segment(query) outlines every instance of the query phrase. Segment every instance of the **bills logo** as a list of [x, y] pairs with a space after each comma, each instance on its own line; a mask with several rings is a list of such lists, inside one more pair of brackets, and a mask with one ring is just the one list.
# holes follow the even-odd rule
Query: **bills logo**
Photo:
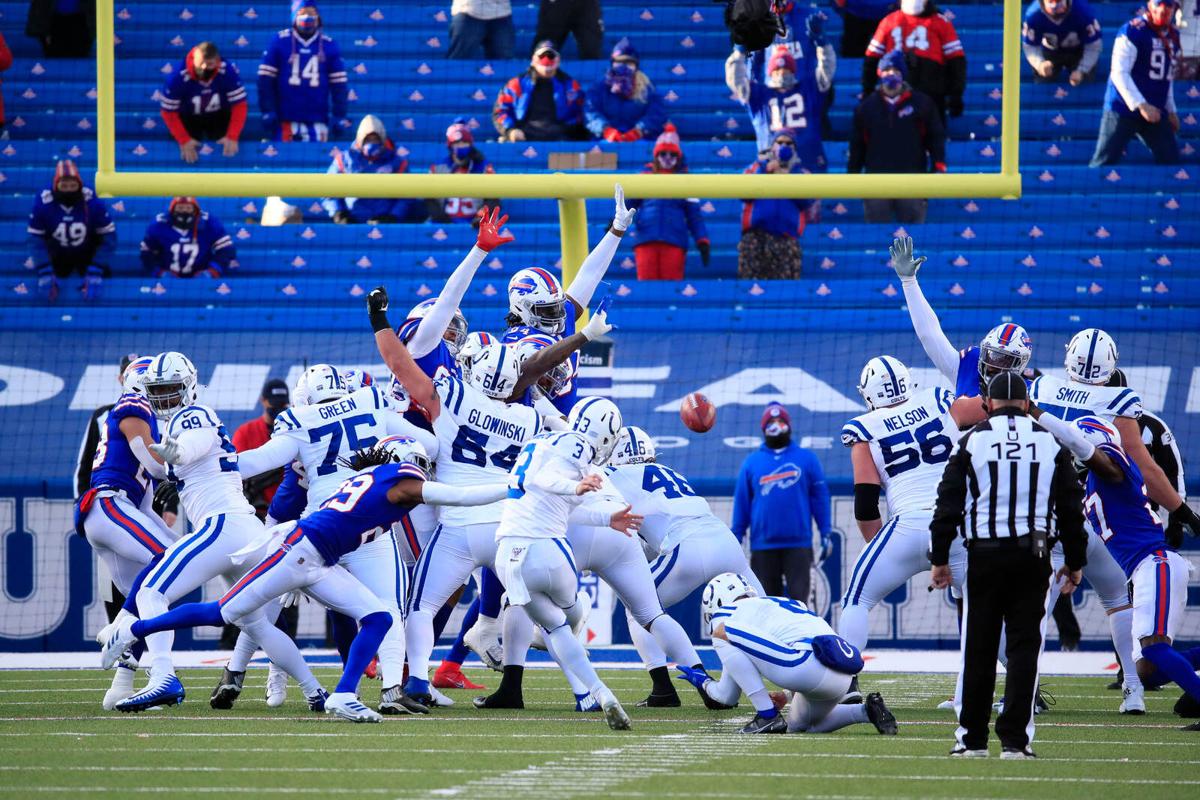
[[774, 488], [786, 489], [796, 484], [802, 473], [799, 467], [789, 462], [779, 467], [771, 473], [758, 478], [762, 496], [768, 495]]
[[535, 291], [537, 287], [535, 282], [529, 279], [523, 279], [514, 283], [510, 287], [510, 291], [514, 292], [519, 295], [525, 295]]

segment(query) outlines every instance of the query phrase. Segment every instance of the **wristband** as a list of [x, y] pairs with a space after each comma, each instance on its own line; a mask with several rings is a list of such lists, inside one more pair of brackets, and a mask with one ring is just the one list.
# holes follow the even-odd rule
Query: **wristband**
[[373, 310], [369, 312], [370, 322], [375, 333], [387, 329], [392, 328], [387, 318], [386, 311], [380, 310]]

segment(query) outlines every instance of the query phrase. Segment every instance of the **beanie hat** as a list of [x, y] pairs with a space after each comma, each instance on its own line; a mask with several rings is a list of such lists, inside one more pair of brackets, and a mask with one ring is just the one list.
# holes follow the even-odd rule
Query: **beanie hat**
[[790, 431], [791, 425], [790, 416], [786, 408], [780, 403], [776, 402], [772, 402], [767, 405], [763, 413], [761, 420], [761, 428], [765, 432], [770, 424], [774, 422], [779, 422], [785, 424]]
[[680, 138], [675, 127], [672, 123], [666, 123], [663, 128], [663, 132], [657, 137], [653, 150], [653, 155], [657, 156], [661, 152], [673, 152], [678, 155], [682, 155]]
[[877, 75], [882, 74], [883, 71], [890, 69], [898, 70], [903, 78], [907, 78], [907, 67], [905, 55], [902, 50], [891, 50], [883, 56], [880, 60], [877, 67]]

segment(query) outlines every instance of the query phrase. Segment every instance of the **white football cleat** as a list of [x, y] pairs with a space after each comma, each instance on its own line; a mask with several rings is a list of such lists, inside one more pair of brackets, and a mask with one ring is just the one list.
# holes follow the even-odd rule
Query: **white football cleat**
[[456, 702], [445, 695], [430, 683], [429, 687], [429, 691], [433, 707], [452, 707]]
[[611, 690], [605, 688], [599, 694], [592, 692], [593, 696], [599, 700], [607, 723], [612, 730], [629, 730], [631, 726], [631, 720]]
[[122, 664], [117, 667], [110, 687], [106, 692], [102, 702], [102, 708], [107, 711], [115, 710], [117, 704], [134, 694], [134, 678], [137, 671]]
[[340, 719], [357, 723], [377, 723], [383, 720], [382, 715], [369, 708], [359, 701], [355, 694], [347, 692], [336, 692], [325, 698], [325, 713], [334, 715]]
[[1130, 687], [1127, 685], [1123, 690], [1123, 698], [1120, 708], [1120, 713], [1134, 715], [1142, 715], [1146, 713], [1144, 697], [1144, 689], [1140, 684], [1136, 687]]
[[281, 706], [286, 700], [287, 695], [288, 677], [287, 673], [272, 663], [269, 667], [265, 696], [267, 706], [273, 708]]
[[101, 659], [101, 665], [103, 669], [112, 669], [122, 657], [127, 649], [136, 642], [137, 638], [131, 633], [132, 624], [137, 621], [136, 617], [130, 615], [119, 623], [109, 635], [106, 641], [102, 646]]
[[463, 637], [464, 644], [479, 657], [484, 664], [495, 671], [503, 671], [503, 650], [493, 625], [484, 626], [477, 622]]

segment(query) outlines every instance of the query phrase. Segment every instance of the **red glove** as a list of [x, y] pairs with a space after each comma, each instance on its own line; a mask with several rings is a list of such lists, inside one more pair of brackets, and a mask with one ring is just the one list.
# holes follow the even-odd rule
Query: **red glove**
[[501, 216], [499, 207], [490, 210], [485, 205], [481, 211], [479, 228], [477, 234], [477, 247], [484, 251], [489, 252], [498, 247], [514, 240], [513, 236], [500, 234], [500, 230], [508, 221], [508, 215]]
[[605, 128], [602, 135], [604, 140], [611, 142], [615, 142], [622, 141], [622, 133], [615, 128], [610, 126]]
[[934, 162], [934, 172], [939, 173], [943, 173], [947, 172], [947, 165], [943, 162]]
[[624, 142], [632, 142], [640, 140], [643, 136], [642, 131], [635, 127], [621, 135], [620, 140]]

